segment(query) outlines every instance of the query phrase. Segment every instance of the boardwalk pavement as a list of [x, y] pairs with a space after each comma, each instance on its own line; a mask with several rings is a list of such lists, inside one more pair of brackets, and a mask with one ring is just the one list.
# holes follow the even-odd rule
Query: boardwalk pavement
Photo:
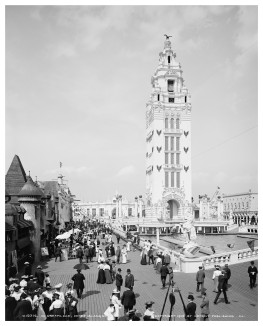
[[[230, 265], [232, 275], [229, 281], [229, 286], [227, 294], [231, 304], [225, 305], [222, 293], [219, 299], [217, 305], [212, 304], [216, 294], [213, 291], [212, 271], [206, 271], [205, 286], [210, 303], [210, 320], [215, 321], [254, 321], [258, 320], [258, 294], [257, 287], [250, 290], [247, 270], [249, 263]], [[123, 278], [125, 278], [127, 268], [130, 268], [135, 278], [135, 283], [134, 290], [137, 302], [136, 308], [142, 316], [145, 309], [145, 302], [151, 300], [156, 303], [152, 306], [157, 317], [161, 312], [168, 286], [162, 290], [160, 275], [156, 273], [152, 265], [140, 265], [140, 252], [137, 250], [128, 253], [128, 259], [127, 264], [116, 265], [122, 269]], [[103, 314], [110, 302], [110, 296], [116, 284], [97, 284], [97, 262], [88, 263], [90, 269], [83, 271], [85, 278], [85, 288], [83, 293], [83, 297], [78, 304], [78, 309], [80, 316], [80, 320], [106, 320]], [[59, 262], [55, 262], [54, 258], [42, 263], [44, 272], [49, 272], [52, 286], [61, 282], [63, 285], [62, 291], [66, 291], [66, 284], [70, 283], [75, 271], [72, 267], [79, 261], [76, 259]], [[179, 272], [173, 274], [176, 284], [180, 289], [186, 304], [188, 294], [193, 293], [197, 307], [197, 314], [200, 315], [201, 294], [196, 292], [195, 274], [187, 274]], [[173, 320], [184, 320], [183, 307], [178, 293], [175, 293], [176, 301], [173, 311]], [[169, 319], [169, 315], [170, 307], [168, 298], [165, 309], [163, 319], [164, 321]], [[123, 307], [120, 312], [123, 316]], [[117, 241], [114, 235], [113, 240]], [[124, 286], [120, 291], [123, 292]], [[121, 240], [120, 245], [124, 242]]]

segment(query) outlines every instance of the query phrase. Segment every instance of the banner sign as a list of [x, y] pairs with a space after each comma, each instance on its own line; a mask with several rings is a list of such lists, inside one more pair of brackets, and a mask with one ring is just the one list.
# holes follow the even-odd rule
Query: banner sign
[[46, 247], [42, 247], [41, 250], [41, 256], [48, 256], [49, 255], [48, 248]]

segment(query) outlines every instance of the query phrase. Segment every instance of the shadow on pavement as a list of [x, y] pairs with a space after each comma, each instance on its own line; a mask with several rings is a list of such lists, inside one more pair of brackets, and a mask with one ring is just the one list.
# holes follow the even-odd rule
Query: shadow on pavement
[[82, 299], [86, 298], [87, 297], [95, 294], [99, 294], [101, 291], [94, 290], [92, 291], [88, 291], [84, 294], [82, 295]]

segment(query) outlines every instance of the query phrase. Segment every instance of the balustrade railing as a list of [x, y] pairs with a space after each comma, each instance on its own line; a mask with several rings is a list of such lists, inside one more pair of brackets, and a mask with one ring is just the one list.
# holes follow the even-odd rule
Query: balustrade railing
[[244, 249], [230, 252], [221, 253], [207, 256], [200, 257], [206, 269], [212, 268], [216, 265], [222, 265], [227, 263], [230, 264], [236, 264], [240, 262], [249, 261], [253, 259], [257, 259], [258, 255], [258, 249], [257, 247], [253, 249], [255, 250], [248, 249]]

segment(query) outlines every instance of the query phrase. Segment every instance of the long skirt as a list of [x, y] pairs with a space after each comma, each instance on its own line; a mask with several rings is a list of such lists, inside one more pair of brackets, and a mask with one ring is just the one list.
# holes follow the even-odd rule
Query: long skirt
[[98, 273], [98, 277], [97, 282], [99, 284], [105, 284], [106, 280], [105, 275], [105, 273], [103, 269], [100, 269]]
[[63, 320], [64, 308], [55, 308], [51, 311], [53, 312], [52, 316], [52, 320], [55, 321]]
[[217, 275], [214, 279], [214, 291], [217, 292], [218, 292], [218, 277]]
[[141, 260], [141, 265], [147, 265], [146, 254], [143, 254]]
[[161, 267], [162, 267], [162, 263], [160, 262], [158, 262], [156, 266], [156, 272], [159, 273], [160, 273]]
[[106, 283], [109, 284], [113, 283], [112, 282], [112, 278], [110, 272], [110, 270], [106, 270], [104, 271], [105, 273]]
[[125, 264], [127, 263], [127, 254], [122, 254], [122, 263]]
[[111, 249], [111, 256], [115, 256], [115, 250], [113, 246]]

